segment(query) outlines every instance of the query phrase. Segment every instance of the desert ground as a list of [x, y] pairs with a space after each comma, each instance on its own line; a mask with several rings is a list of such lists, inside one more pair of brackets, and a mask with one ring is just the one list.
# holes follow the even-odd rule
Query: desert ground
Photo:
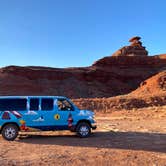
[[98, 125], [97, 130], [88, 138], [80, 139], [73, 133], [67, 131], [59, 132], [55, 132], [37, 133], [32, 136], [25, 136], [23, 132], [21, 137], [12, 142], [5, 141], [1, 136], [0, 139], [0, 166], [7, 165], [56, 165], [93, 165], [97, 166], [124, 165], [130, 166], [135, 165], [144, 166], [148, 165], [153, 166], [166, 166], [166, 106], [162, 107], [151, 107], [144, 109], [135, 109], [128, 111], [127, 110], [115, 111], [111, 113], [103, 114], [105, 113], [96, 113], [96, 118]]

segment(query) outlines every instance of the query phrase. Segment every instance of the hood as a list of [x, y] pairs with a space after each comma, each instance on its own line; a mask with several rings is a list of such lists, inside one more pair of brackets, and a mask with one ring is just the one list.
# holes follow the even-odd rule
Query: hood
[[95, 113], [89, 110], [80, 110], [79, 115], [88, 116], [93, 116], [94, 114]]

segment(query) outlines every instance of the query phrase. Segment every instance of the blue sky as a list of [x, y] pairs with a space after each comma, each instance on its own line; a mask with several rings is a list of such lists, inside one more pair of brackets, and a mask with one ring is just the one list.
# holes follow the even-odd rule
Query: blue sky
[[142, 37], [143, 44], [148, 50], [151, 55], [163, 53], [166, 53], [165, 45], [166, 29], [166, 12], [165, 8], [166, 4], [166, 0], [141, 0], [137, 1], [129, 0], [0, 0], [0, 66], [13, 65], [19, 65], [23, 66], [30, 65], [60, 67], [67, 67], [88, 66], [98, 59], [110, 55], [122, 46], [129, 44], [128, 39], [133, 36], [138, 35]]

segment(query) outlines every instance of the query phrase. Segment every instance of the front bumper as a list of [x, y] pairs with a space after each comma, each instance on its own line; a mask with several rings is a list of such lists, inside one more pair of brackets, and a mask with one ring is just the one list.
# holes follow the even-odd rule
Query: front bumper
[[97, 125], [95, 124], [91, 124], [91, 127], [94, 131], [97, 127]]

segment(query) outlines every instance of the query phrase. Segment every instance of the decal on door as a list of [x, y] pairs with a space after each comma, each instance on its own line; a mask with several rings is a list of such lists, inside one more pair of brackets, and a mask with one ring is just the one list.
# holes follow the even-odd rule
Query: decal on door
[[72, 125], [73, 121], [73, 118], [71, 113], [69, 113], [68, 118], [68, 127], [71, 128], [72, 128], [73, 124]]
[[22, 115], [17, 111], [4, 111], [3, 116], [2, 114], [2, 119], [7, 120], [11, 119], [10, 114], [11, 113], [18, 119], [22, 118]]
[[54, 117], [55, 120], [59, 120], [60, 119], [60, 115], [59, 114], [55, 114]]
[[29, 129], [26, 125], [26, 121], [24, 121], [23, 119], [19, 121], [21, 125], [20, 128], [22, 131], [28, 131]]
[[30, 110], [29, 109], [27, 113], [24, 114], [27, 115], [37, 115], [38, 113], [34, 111]]
[[44, 116], [42, 116], [38, 118], [33, 120], [35, 122], [41, 122], [45, 121], [43, 117]]
[[11, 119], [10, 116], [9, 111], [5, 111], [2, 116], [3, 121], [4, 120], [8, 120]]

